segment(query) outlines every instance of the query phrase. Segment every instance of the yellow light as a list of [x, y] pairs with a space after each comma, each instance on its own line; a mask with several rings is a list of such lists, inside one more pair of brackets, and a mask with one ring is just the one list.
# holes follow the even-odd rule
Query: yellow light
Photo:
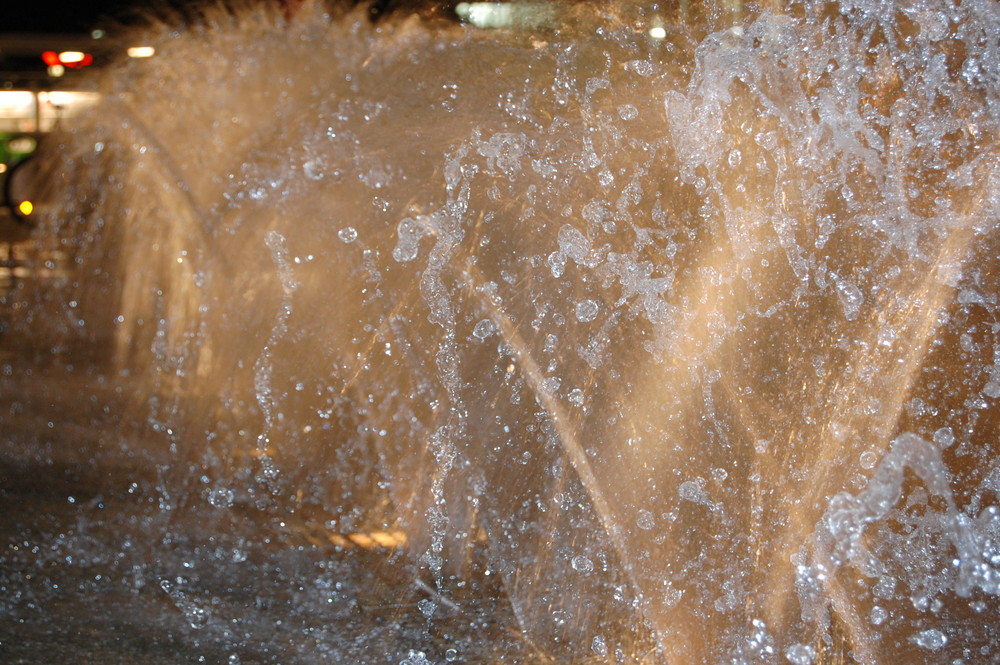
[[33, 211], [34, 207], [31, 201], [25, 200], [18, 205], [18, 209], [21, 214], [25, 216], [29, 216]]
[[665, 39], [667, 34], [665, 28], [658, 26], [649, 29], [649, 35], [654, 39]]
[[0, 163], [0, 174], [6, 173], [7, 169], [7, 164], [3, 163]]
[[59, 60], [64, 64], [70, 64], [82, 62], [85, 57], [85, 53], [78, 51], [66, 51], [59, 53]]
[[135, 46], [127, 48], [127, 56], [134, 58], [147, 58], [155, 55], [155, 48], [151, 46]]

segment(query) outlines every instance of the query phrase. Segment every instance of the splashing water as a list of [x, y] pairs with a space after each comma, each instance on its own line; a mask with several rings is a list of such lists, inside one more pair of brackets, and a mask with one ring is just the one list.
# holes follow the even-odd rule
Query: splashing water
[[[509, 606], [522, 640], [540, 662], [782, 663], [985, 662], [1000, 654], [989, 620], [1000, 609], [999, 410], [1000, 157], [997, 153], [1000, 11], [993, 0], [759, 3], [737, 16], [733, 5], [572, 5], [536, 26], [494, 31], [408, 19], [372, 26], [359, 14], [326, 14], [310, 5], [288, 22], [270, 10], [206, 10], [201, 24], [180, 30], [156, 24], [145, 37], [158, 57], [123, 63], [104, 73], [101, 109], [66, 135], [48, 170], [55, 207], [36, 236], [41, 250], [68, 253], [73, 275], [24, 292], [12, 330], [29, 330], [34, 348], [106, 369], [93, 374], [126, 392], [120, 412], [169, 445], [154, 486], [171, 535], [205, 509], [221, 515], [213, 538], [240, 532], [234, 517], [250, 510], [261, 542], [294, 523], [327, 525], [332, 532], [397, 529], [407, 546], [389, 565], [407, 571], [424, 597], [407, 610], [427, 634], [482, 593]], [[450, 662], [460, 657], [448, 636], [398, 646], [395, 662]], [[202, 633], [225, 609], [202, 607], [168, 580], [162, 590]], [[284, 579], [301, 590], [330, 580], [304, 571]], [[503, 658], [506, 641], [477, 647]], [[237, 566], [228, 548], [219, 575]]]

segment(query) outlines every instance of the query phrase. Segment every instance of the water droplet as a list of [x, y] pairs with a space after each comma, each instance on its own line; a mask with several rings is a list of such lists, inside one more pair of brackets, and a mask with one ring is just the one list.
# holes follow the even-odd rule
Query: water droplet
[[950, 447], [955, 441], [955, 435], [950, 427], [942, 427], [935, 431], [933, 438], [934, 443], [943, 448]]
[[655, 526], [655, 517], [649, 510], [640, 509], [637, 514], [636, 524], [640, 529], [647, 530], [652, 530]]
[[786, 649], [785, 654], [787, 660], [794, 665], [810, 665], [814, 662], [816, 655], [815, 649], [808, 645], [796, 643]]
[[433, 665], [431, 661], [427, 658], [425, 652], [410, 649], [408, 653], [407, 657], [399, 662], [399, 665]]
[[618, 107], [618, 114], [621, 119], [627, 121], [635, 119], [638, 115], [638, 110], [633, 104], [625, 104]]
[[551, 393], [555, 393], [559, 388], [561, 384], [561, 379], [558, 377], [546, 377], [542, 382], [542, 390]]
[[704, 480], [699, 477], [698, 481], [685, 481], [679, 486], [678, 493], [681, 499], [712, 507], [713, 505], [703, 487]]
[[348, 226], [342, 229], [338, 232], [338, 236], [341, 241], [347, 244], [353, 243], [357, 239], [358, 235], [357, 230], [353, 227]]
[[593, 571], [593, 564], [590, 559], [582, 555], [574, 556], [571, 562], [572, 567], [577, 571], [586, 573]]
[[843, 279], [831, 271], [830, 275], [835, 284], [838, 297], [841, 303], [846, 320], [852, 321], [856, 319], [860, 310], [864, 297], [858, 286], [851, 282]]
[[871, 451], [867, 451], [862, 453], [860, 457], [861, 467], [865, 469], [872, 469], [877, 464], [878, 458], [877, 454]]
[[625, 68], [632, 71], [637, 74], [644, 77], [648, 77], [652, 75], [654, 71], [652, 63], [647, 60], [634, 60], [626, 63]]
[[922, 648], [933, 651], [937, 651], [944, 647], [948, 640], [947, 636], [939, 630], [935, 629], [928, 629], [918, 633], [911, 638], [913, 642]]
[[483, 340], [494, 334], [495, 330], [495, 324], [489, 319], [483, 319], [476, 324], [473, 330], [473, 336], [481, 340]]
[[582, 322], [588, 322], [592, 321], [597, 317], [599, 310], [599, 306], [597, 302], [593, 300], [588, 299], [578, 302], [576, 308], [576, 318]]
[[208, 495], [208, 500], [211, 505], [217, 508], [228, 508], [232, 506], [234, 501], [234, 495], [233, 491], [227, 488], [221, 487], [212, 489]]
[[419, 243], [421, 238], [428, 233], [422, 222], [409, 218], [401, 220], [397, 227], [397, 234], [398, 238], [396, 246], [392, 251], [392, 255], [395, 260], [399, 262], [407, 262], [416, 258], [419, 253]]
[[425, 617], [430, 618], [434, 613], [437, 607], [436, 603], [428, 599], [423, 599], [418, 602], [418, 609]]
[[[180, 589], [174, 581], [167, 579], [160, 580], [160, 588], [166, 593], [174, 604], [184, 615], [189, 625], [195, 629], [202, 629], [207, 625], [209, 618], [208, 612], [203, 608], [195, 604], [188, 596], [185, 592]], [[183, 582], [182, 578], [177, 578], [178, 583]]]
[[566, 257], [560, 252], [554, 252], [548, 256], [548, 261], [552, 277], [559, 278], [564, 274], [566, 263]]

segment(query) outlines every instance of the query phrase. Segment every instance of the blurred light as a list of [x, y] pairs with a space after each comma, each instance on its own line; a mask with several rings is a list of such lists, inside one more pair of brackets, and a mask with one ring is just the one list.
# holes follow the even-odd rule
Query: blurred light
[[27, 216], [31, 215], [33, 211], [34, 207], [31, 201], [26, 200], [21, 202], [18, 206], [18, 210], [22, 215]]
[[85, 59], [86, 54], [79, 51], [66, 51], [59, 53], [58, 57], [60, 62], [65, 65], [80, 63]]
[[34, 95], [31, 91], [19, 90], [4, 90], [0, 92], [0, 116], [13, 116], [25, 113], [32, 113], [34, 108]]
[[91, 32], [91, 37], [96, 40], [104, 38], [106, 34], [104, 30], [96, 29]]
[[65, 67], [60, 64], [49, 66], [47, 72], [49, 76], [56, 78], [63, 76], [65, 72]]
[[40, 95], [41, 101], [50, 103], [55, 106], [64, 106], [70, 103], [74, 98], [73, 92], [59, 91], [53, 91], [44, 96]]
[[468, 21], [477, 27], [486, 28], [498, 28], [512, 24], [512, 9], [511, 5], [482, 2], [462, 2], [457, 5], [455, 9], [457, 15], [461, 18]]
[[61, 73], [57, 74], [52, 73], [53, 68], [66, 66], [73, 68], [81, 68], [92, 64], [93, 60], [92, 55], [78, 51], [66, 51], [59, 53], [52, 51], [44, 51], [41, 56], [44, 63], [49, 66], [51, 75], [57, 76], [61, 76]]
[[24, 155], [32, 153], [37, 147], [37, 140], [30, 136], [20, 136], [11, 139], [7, 144], [7, 147], [10, 152]]
[[6, 173], [7, 169], [8, 168], [6, 163], [4, 163], [0, 162], [0, 174]]
[[145, 58], [152, 57], [155, 53], [155, 48], [151, 46], [136, 46], [127, 48], [127, 56], [134, 58]]
[[39, 101], [42, 105], [42, 114], [48, 113], [52, 109], [63, 111], [78, 110], [90, 107], [96, 104], [100, 97], [98, 93], [83, 91], [54, 90], [38, 93]]
[[658, 26], [650, 28], [649, 33], [650, 37], [654, 39], [665, 39], [667, 34], [665, 28]]
[[[57, 54], [53, 51], [46, 51], [42, 53], [42, 61], [51, 68], [59, 66], [64, 66], [74, 68], [80, 68], [88, 66], [93, 63], [93, 55], [79, 51], [65, 51]], [[62, 74], [56, 74], [57, 76]]]
[[374, 549], [376, 546], [376, 542], [368, 534], [358, 533], [348, 534], [348, 538], [356, 545], [366, 549]]
[[554, 11], [548, 4], [525, 2], [519, 3], [479, 2], [460, 2], [455, 7], [455, 13], [461, 19], [481, 28], [502, 28], [514, 26], [523, 27], [536, 27], [544, 24], [552, 20]]

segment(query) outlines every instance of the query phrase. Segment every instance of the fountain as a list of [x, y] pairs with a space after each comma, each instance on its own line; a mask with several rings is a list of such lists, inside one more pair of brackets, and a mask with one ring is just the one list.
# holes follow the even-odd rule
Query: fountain
[[93, 511], [10, 546], [4, 556], [5, 614], [24, 622], [63, 595], [37, 585], [59, 557], [80, 578], [98, 567], [137, 612], [184, 618], [154, 645], [236, 662], [429, 662], [788, 663], [988, 662], [1000, 653], [990, 627], [1000, 608], [1000, 319], [998, 315], [1000, 168], [997, 143], [1000, 14], [992, 0], [788, 2], [545, 5], [538, 20], [494, 31], [417, 15], [371, 23], [362, 11], [333, 11], [308, 3], [290, 19], [274, 8], [210, 8], [182, 25], [154, 21], [141, 36], [157, 57], [120, 63], [103, 72], [101, 107], [62, 137], [40, 174], [53, 206], [36, 233], [39, 256], [64, 255], [69, 273], [19, 290], [6, 338], [21, 345], [4, 363], [6, 458], [30, 470], [122, 478], [92, 503], [120, 506], [112, 518]]

